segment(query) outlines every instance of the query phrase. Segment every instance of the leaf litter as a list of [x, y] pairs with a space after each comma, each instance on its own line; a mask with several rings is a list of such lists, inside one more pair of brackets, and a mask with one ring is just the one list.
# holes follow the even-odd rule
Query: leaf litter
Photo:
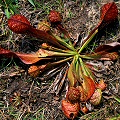
[[[109, 78], [110, 80], [114, 78], [116, 80], [115, 78], [117, 74], [116, 74], [118, 71], [117, 70], [115, 74], [113, 74], [113, 76], [112, 75], [110, 76], [109, 77], [106, 75], [105, 79], [108, 79]], [[45, 83], [43, 82], [43, 83], [41, 83], [43, 85], [42, 89], [43, 88], [42, 91], [44, 91], [47, 87], [46, 88], [47, 84], [50, 84], [46, 82]], [[49, 111], [49, 109], [45, 109], [45, 110], [48, 110], [48, 114], [50, 112], [50, 114], [48, 115], [50, 117], [50, 114], [53, 115], [51, 118], [51, 119], [53, 118], [53, 119], [57, 117], [54, 117], [54, 113], [52, 113]], [[114, 85], [114, 83], [109, 83], [112, 84], [110, 87], [108, 87], [109, 88], [108, 91], [110, 91], [110, 89], [113, 89], [113, 86], [116, 87], [116, 85]], [[44, 97], [44, 94], [43, 97], [44, 98], [43, 101], [45, 101], [46, 100], [46, 103], [52, 102], [53, 99], [52, 99], [50, 101], [49, 100], [46, 100], [46, 97]], [[113, 71], [115, 71], [115, 68], [114, 69], [112, 67]], [[29, 89], [31, 88], [32, 89], [31, 86], [29, 86]], [[119, 67], [116, 68], [119, 70]], [[29, 81], [29, 82], [32, 82], [32, 80]], [[104, 103], [104, 101], [103, 102], [104, 105], [106, 102]], [[113, 82], [114, 80], [110, 81]], [[38, 86], [39, 89], [41, 88]], [[118, 82], [119, 82], [119, 79], [118, 79]], [[109, 80], [106, 81], [109, 82]], [[33, 88], [33, 91], [34, 91], [34, 88]], [[48, 106], [46, 108], [49, 108]], [[46, 118], [49, 118], [45, 116]], [[106, 78], [107, 76], [108, 78]], [[8, 80], [7, 82], [9, 82]], [[18, 90], [20, 90], [19, 88]], [[40, 96], [42, 96], [41, 94]], [[97, 110], [97, 108], [95, 110]], [[37, 78], [34, 78], [37, 79]], [[42, 92], [45, 93], [45, 92]], [[50, 106], [53, 107], [53, 106]], [[53, 108], [56, 109], [56, 108]], [[39, 80], [39, 78], [38, 79]], [[37, 83], [36, 84], [37, 85]], [[46, 86], [44, 87], [44, 86]], [[40, 93], [38, 95], [39, 95]], [[26, 99], [27, 97], [25, 99]], [[58, 119], [60, 119], [58, 118]], [[88, 4], [89, 5], [89, 4]], [[110, 69], [111, 70], [111, 69]], [[30, 79], [30, 78], [29, 78]], [[3, 81], [2, 81], [3, 82]], [[119, 85], [119, 84], [118, 84]], [[49, 86], [49, 85], [48, 85]], [[35, 86], [36, 87], [36, 86]], [[37, 92], [37, 91], [36, 91]], [[22, 95], [22, 94], [21, 94]], [[24, 94], [23, 94], [24, 95]], [[9, 95], [8, 95], [9, 96]], [[24, 99], [24, 98], [23, 98]], [[28, 101], [29, 102], [29, 101]], [[107, 106], [107, 105], [106, 105]], [[53, 110], [54, 111], [54, 110]], [[64, 118], [63, 119], [64, 119]]]

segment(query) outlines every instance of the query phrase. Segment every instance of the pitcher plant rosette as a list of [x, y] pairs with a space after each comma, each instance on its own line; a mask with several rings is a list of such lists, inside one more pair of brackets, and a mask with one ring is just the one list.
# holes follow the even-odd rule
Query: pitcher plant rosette
[[[93, 105], [99, 105], [102, 97], [102, 92], [106, 87], [107, 86], [104, 82], [104, 80], [102, 80], [98, 83], [97, 83], [95, 74], [95, 70], [98, 67], [90, 63], [86, 62], [87, 60], [91, 61], [96, 60], [108, 60], [113, 61], [117, 59], [118, 58], [118, 54], [117, 49], [120, 48], [120, 43], [118, 42], [113, 42], [108, 44], [102, 45], [97, 48], [92, 52], [88, 54], [84, 53], [83, 52], [96, 35], [98, 33], [102, 30], [109, 24], [115, 21], [118, 17], [118, 10], [116, 4], [113, 2], [105, 4], [101, 8], [100, 19], [98, 24], [97, 25], [88, 35], [81, 44], [79, 47], [76, 43], [72, 41], [70, 36], [68, 32], [62, 24], [62, 19], [60, 13], [54, 10], [51, 10], [48, 17], [48, 20], [45, 20], [39, 23], [37, 28], [33, 27], [26, 17], [20, 14], [16, 14], [12, 16], [8, 19], [8, 25], [9, 29], [15, 33], [20, 34], [24, 34], [32, 36], [44, 41], [43, 42], [41, 46], [41, 47], [37, 52], [29, 54], [25, 53], [13, 52], [13, 51], [0, 48], [0, 55], [4, 57], [10, 57], [19, 58], [23, 63], [31, 65], [29, 66], [28, 72], [32, 77], [36, 77], [40, 74], [48, 70], [50, 70], [51, 77], [55, 74], [57, 70], [62, 73], [62, 76], [57, 84], [53, 85], [58, 88], [55, 91], [56, 94], [58, 94], [63, 85], [66, 78], [67, 78], [69, 84], [68, 90], [66, 93], [66, 97], [61, 102], [62, 110], [66, 117], [70, 119], [75, 119], [78, 115], [79, 111], [83, 111], [81, 112], [86, 113], [89, 111], [85, 103], [89, 102]], [[44, 60], [43, 64], [37, 65], [38, 61], [41, 61]], [[57, 30], [59, 35], [56, 34], [55, 29]], [[64, 35], [61, 38], [60, 34]], [[57, 69], [58, 67], [59, 65], [59, 69]], [[45, 77], [44, 75], [43, 80]], [[84, 106], [82, 104], [83, 102]]]

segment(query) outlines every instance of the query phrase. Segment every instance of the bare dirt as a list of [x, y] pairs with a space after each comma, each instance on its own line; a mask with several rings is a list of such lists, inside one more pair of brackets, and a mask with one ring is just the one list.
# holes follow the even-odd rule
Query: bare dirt
[[[54, 93], [53, 88], [50, 89], [51, 84], [55, 81], [56, 75], [55, 75], [50, 78], [46, 80], [42, 80], [42, 74], [38, 77], [34, 78], [30, 77], [27, 73], [28, 65], [23, 64], [20, 60], [11, 58], [2, 58], [1, 56], [0, 61], [0, 119], [3, 120], [68, 120], [63, 114], [61, 110], [61, 99], [65, 98], [65, 94], [67, 87], [68, 81], [66, 80], [59, 94], [57, 95]], [[48, 9], [47, 7], [43, 9], [42, 7], [38, 8], [38, 7], [34, 10], [33, 6], [26, 1], [22, 1], [18, 2], [21, 7], [19, 9], [20, 13], [24, 15], [31, 21], [32, 25], [36, 26], [41, 20], [45, 18], [47, 19], [47, 15], [50, 9], [58, 10], [62, 14], [63, 18], [63, 23], [68, 31], [70, 32], [71, 37], [74, 41], [83, 39], [97, 24], [99, 20], [100, 14], [100, 7], [108, 1], [100, 0], [80, 0], [72, 1], [66, 0], [59, 4], [53, 0], [48, 1], [46, 0], [43, 3], [38, 0], [37, 1], [41, 4], [48, 6]], [[113, 117], [120, 115], [120, 103], [112, 97], [113, 95], [120, 98], [120, 57], [117, 61], [111, 62], [112, 61], [98, 62], [106, 68], [103, 74], [96, 72], [97, 80], [103, 79], [107, 83], [107, 87], [105, 91], [103, 91], [103, 95], [102, 100], [100, 105], [94, 107], [87, 103], [88, 107], [92, 110], [87, 114], [83, 114], [81, 111], [76, 119], [77, 120], [108, 120]], [[25, 35], [18, 35], [14, 33], [10, 33], [10, 32], [7, 26], [7, 19], [4, 13], [1, 8], [1, 22], [2, 24], [0, 30], [1, 35], [0, 36], [1, 46], [6, 49], [9, 49], [13, 51], [29, 53], [34, 52], [38, 50], [41, 44], [42, 43], [38, 40]], [[93, 50], [98, 44], [108, 43], [120, 40], [120, 28], [119, 24], [120, 18], [120, 1], [115, 0], [119, 10], [119, 14], [118, 21], [111, 27], [103, 31], [102, 35], [99, 39], [99, 41], [95, 40], [96, 46], [92, 46]], [[48, 89], [50, 90], [48, 93]]]

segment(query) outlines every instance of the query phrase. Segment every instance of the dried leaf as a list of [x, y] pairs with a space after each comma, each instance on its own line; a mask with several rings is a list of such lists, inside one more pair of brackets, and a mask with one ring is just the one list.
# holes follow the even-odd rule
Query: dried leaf
[[93, 72], [91, 73], [95, 74], [93, 73], [94, 71], [97, 72], [101, 72], [105, 71], [105, 67], [102, 63], [102, 62], [95, 63], [91, 61], [92, 62], [87, 62], [86, 64], [89, 69], [93, 71]]
[[101, 56], [100, 60], [112, 60], [112, 61], [116, 60], [119, 56], [117, 52], [110, 52], [112, 53], [107, 53]]
[[62, 110], [65, 116], [68, 118], [73, 120], [76, 116], [77, 117], [78, 114], [80, 109], [80, 104], [79, 103], [75, 103], [73, 104], [66, 100], [62, 100]]
[[28, 64], [32, 64], [38, 62], [40, 60], [47, 59], [49, 58], [40, 58], [38, 54], [34, 53], [35, 54], [27, 54], [23, 53], [13, 52], [9, 50], [4, 49], [0, 47], [0, 55], [3, 55], [7, 57], [16, 57], [14, 58], [18, 57], [23, 63]]
[[99, 46], [100, 47], [96, 48], [94, 52], [97, 52], [95, 53], [100, 52], [103, 51], [101, 52], [105, 51], [103, 52], [108, 52], [116, 50], [120, 48], [120, 43], [118, 42], [113, 42], [111, 43]]
[[42, 31], [49, 32], [50, 30], [50, 26], [49, 22], [48, 22], [45, 20], [38, 23], [38, 29]]
[[31, 68], [28, 69], [28, 73], [31, 75], [29, 76], [36, 77], [45, 69], [47, 65], [44, 65], [38, 66], [33, 65], [29, 67]]
[[101, 60], [116, 60], [118, 57], [118, 53], [113, 51], [117, 51], [120, 47], [120, 43], [118, 42], [114, 42], [109, 44], [99, 46], [99, 47], [94, 50], [94, 53], [84, 55], [83, 57], [89, 59], [95, 59], [98, 60], [96, 59]]

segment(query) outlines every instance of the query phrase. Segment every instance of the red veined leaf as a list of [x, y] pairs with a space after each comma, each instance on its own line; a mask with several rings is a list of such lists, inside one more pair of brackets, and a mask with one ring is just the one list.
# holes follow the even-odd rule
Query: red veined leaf
[[100, 21], [106, 22], [110, 22], [116, 19], [117, 19], [118, 15], [118, 10], [116, 5], [115, 2], [110, 2], [112, 3], [108, 3], [102, 6], [101, 9]]
[[28, 64], [32, 64], [38, 62], [40, 60], [47, 59], [51, 59], [49, 58], [40, 58], [40, 56], [39, 55], [35, 53], [33, 54], [29, 54], [23, 53], [13, 52], [9, 50], [4, 49], [0, 47], [0, 55], [3, 55], [7, 57], [18, 57], [23, 63]]
[[58, 23], [62, 21], [60, 13], [54, 10], [51, 10], [49, 14], [49, 19], [51, 23]]
[[21, 34], [25, 33], [28, 34], [29, 34], [34, 37], [38, 38], [42, 40], [44, 40], [48, 42], [58, 46], [59, 47], [66, 49], [65, 47], [58, 43], [57, 39], [51, 35], [46, 32], [35, 28], [31, 25], [30, 24], [30, 23], [25, 16], [24, 16], [20, 14], [15, 14], [17, 15], [13, 15], [9, 20], [8, 18], [8, 25], [9, 29], [16, 33]]
[[94, 93], [90, 99], [90, 103], [94, 105], [99, 105], [101, 101], [102, 95], [101, 89], [96, 89]]
[[[92, 53], [100, 56], [98, 58], [102, 60], [116, 60], [118, 57], [118, 53], [113, 51], [117, 51], [120, 47], [120, 43], [119, 42], [115, 42], [108, 44], [99, 46], [94, 52], [96, 53]], [[97, 57], [96, 56], [96, 58], [97, 58]]]
[[64, 28], [62, 24], [61, 25], [62, 19], [60, 13], [54, 10], [51, 10], [49, 14], [49, 19], [52, 24], [56, 26], [55, 27], [59, 30], [61, 31], [59, 32], [62, 32], [65, 36], [66, 38], [70, 38], [69, 34], [65, 28]]
[[30, 25], [30, 23], [25, 16], [17, 14], [15, 15], [14, 15], [9, 19], [8, 20], [8, 25], [9, 29], [16, 33], [21, 34], [26, 33], [28, 30], [29, 29], [33, 26]]
[[78, 103], [73, 103], [75, 104], [68, 102], [70, 101], [64, 100], [62, 100], [62, 103], [61, 107], [62, 105], [62, 110], [64, 114], [67, 118], [72, 119], [72, 120], [77, 117], [78, 114], [80, 109], [80, 104]]
[[112, 22], [116, 19], [118, 18], [118, 10], [116, 4], [113, 2], [109, 3], [108, 3], [104, 5], [101, 7], [101, 11], [99, 12], [101, 12], [100, 17], [100, 22], [98, 24], [97, 28], [101, 28], [100, 29]]
[[78, 102], [80, 98], [80, 93], [79, 89], [78, 89], [74, 87], [69, 87], [66, 97], [66, 99], [73, 103]]
[[83, 79], [83, 84], [82, 85], [84, 89], [87, 94], [87, 100], [92, 96], [95, 90], [95, 84], [94, 80], [89, 77], [85, 76], [83, 76], [84, 80]]
[[118, 18], [118, 9], [115, 3], [113, 2], [109, 3], [108, 3], [102, 6], [101, 9], [100, 21], [96, 27], [90, 32], [88, 36], [84, 41], [82, 44], [84, 44], [88, 39], [89, 41], [89, 39], [94, 33], [98, 28], [98, 30], [104, 27], [113, 21]]
[[81, 95], [80, 100], [83, 101], [87, 101], [89, 98], [90, 100], [90, 98], [93, 94], [95, 91], [95, 84], [94, 80], [89, 77], [88, 77], [84, 75], [83, 76], [83, 81], [82, 86], [78, 86], [79, 91], [80, 89]]

